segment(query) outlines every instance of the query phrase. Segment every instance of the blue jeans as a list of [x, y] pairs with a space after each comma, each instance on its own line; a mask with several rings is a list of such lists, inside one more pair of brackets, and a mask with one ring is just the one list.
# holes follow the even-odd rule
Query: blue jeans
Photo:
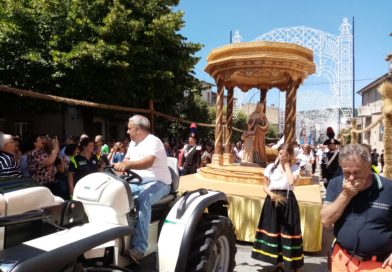
[[144, 253], [148, 246], [148, 232], [149, 226], [151, 219], [151, 206], [170, 193], [171, 185], [166, 184], [160, 181], [149, 182], [143, 183], [139, 185], [135, 184], [130, 185], [133, 196], [137, 198], [135, 199], [137, 211], [137, 216], [135, 226], [136, 233], [133, 235], [131, 244], [133, 248], [143, 253]]

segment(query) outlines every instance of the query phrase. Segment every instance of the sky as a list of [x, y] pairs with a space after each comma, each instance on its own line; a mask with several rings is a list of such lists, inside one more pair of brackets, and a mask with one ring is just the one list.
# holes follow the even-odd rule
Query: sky
[[[392, 33], [392, 0], [282, 0], [278, 1], [262, 0], [181, 0], [176, 10], [182, 10], [184, 14], [185, 27], [179, 32], [190, 41], [205, 45], [196, 55], [201, 58], [195, 69], [196, 77], [214, 84], [214, 79], [204, 72], [209, 52], [213, 49], [230, 43], [230, 31], [239, 30], [243, 42], [252, 41], [263, 34], [277, 28], [304, 26], [327, 32], [334, 35], [340, 35], [339, 27], [346, 16], [350, 22], [354, 20], [355, 93], [359, 90], [381, 76], [388, 72], [389, 64], [384, 60], [388, 53], [392, 53], [392, 37], [388, 34]], [[329, 88], [328, 80], [309, 77], [300, 88], [305, 89], [322, 89]], [[277, 92], [268, 92], [267, 101], [268, 105], [279, 103]], [[255, 93], [251, 91], [243, 95], [243, 103], [254, 102]], [[356, 108], [361, 102], [360, 96], [356, 94], [355, 99]], [[317, 79], [320, 85], [312, 85]]]

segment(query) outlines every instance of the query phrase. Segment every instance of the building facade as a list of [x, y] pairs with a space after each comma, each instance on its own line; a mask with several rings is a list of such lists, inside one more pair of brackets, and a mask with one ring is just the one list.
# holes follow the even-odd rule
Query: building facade
[[[362, 122], [362, 127], [365, 129], [375, 122], [379, 118], [382, 113], [383, 101], [382, 97], [378, 90], [381, 84], [387, 81], [392, 82], [392, 76], [389, 72], [369, 84], [357, 92], [358, 94], [362, 96], [362, 101], [361, 105], [358, 110], [358, 118], [360, 118]], [[373, 150], [375, 147], [380, 154], [383, 149], [383, 145], [384, 129], [383, 122], [380, 122], [374, 127], [370, 130], [361, 134], [362, 143], [369, 144]]]
[[99, 134], [104, 136], [105, 141], [115, 140], [121, 140], [127, 137], [126, 130], [126, 126], [128, 118], [128, 114], [117, 112], [101, 112], [95, 109], [76, 107], [65, 105], [59, 105], [59, 110], [45, 114], [25, 111], [20, 111], [9, 109], [0, 109], [0, 131], [23, 137], [33, 134], [45, 134], [58, 136], [60, 140], [64, 140], [70, 136], [79, 136], [84, 133], [92, 137]]

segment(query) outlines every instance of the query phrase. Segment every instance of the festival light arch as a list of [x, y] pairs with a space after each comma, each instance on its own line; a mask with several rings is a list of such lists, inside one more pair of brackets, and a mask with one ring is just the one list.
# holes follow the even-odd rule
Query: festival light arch
[[[316, 77], [328, 79], [331, 99], [330, 99], [332, 110], [328, 109], [329, 115], [325, 115], [325, 100], [320, 99], [320, 91], [315, 88], [314, 92], [308, 93], [305, 99], [299, 98], [297, 102], [299, 110], [312, 101], [315, 108], [309, 110], [322, 109], [319, 116], [313, 113], [313, 120], [306, 120], [315, 123], [322, 123], [326, 126], [331, 126], [338, 130], [342, 124], [345, 125], [345, 121], [353, 116], [353, 37], [351, 31], [352, 27], [347, 18], [343, 18], [343, 21], [339, 28], [341, 35], [334, 35], [330, 33], [309, 27], [301, 26], [274, 29], [256, 38], [255, 41], [268, 41], [294, 43], [312, 49], [314, 53], [314, 61], [316, 65], [316, 73], [310, 77]], [[297, 124], [300, 124], [302, 120], [297, 120]], [[301, 118], [300, 114], [297, 118]]]

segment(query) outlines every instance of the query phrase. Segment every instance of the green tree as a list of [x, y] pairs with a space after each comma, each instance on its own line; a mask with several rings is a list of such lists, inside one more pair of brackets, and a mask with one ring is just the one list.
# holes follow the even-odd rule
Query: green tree
[[[177, 116], [183, 119], [203, 123], [210, 124], [214, 123], [215, 119], [215, 112], [210, 109], [214, 107], [209, 106], [207, 102], [203, 100], [201, 96], [198, 91], [194, 91], [188, 96], [183, 98], [183, 100], [172, 107], [171, 115]], [[173, 139], [181, 139], [186, 140], [189, 134], [190, 129], [190, 125], [170, 120], [164, 120], [161, 117], [157, 123], [156, 134], [160, 135], [162, 138]], [[197, 135], [199, 139], [208, 140], [208, 139], [213, 141], [214, 133], [214, 127], [207, 127], [197, 126]]]
[[266, 137], [271, 138], [277, 138], [278, 136], [278, 126], [274, 124], [269, 124], [268, 130], [266, 134]]
[[[234, 115], [233, 122], [233, 127], [243, 130], [247, 129], [246, 128], [247, 122], [247, 116], [243, 111], [239, 111]], [[241, 141], [241, 132], [235, 131], [233, 130], [232, 142], [238, 142], [240, 139]]]
[[145, 108], [149, 99], [154, 99], [156, 108], [163, 111], [168, 109], [182, 99], [184, 90], [193, 89], [199, 85], [193, 76], [193, 68], [198, 60], [194, 55], [202, 46], [189, 42], [177, 32], [184, 26], [182, 11], [174, 12], [172, 8], [178, 4], [177, 0], [0, 0], [0, 84], [97, 102]]

